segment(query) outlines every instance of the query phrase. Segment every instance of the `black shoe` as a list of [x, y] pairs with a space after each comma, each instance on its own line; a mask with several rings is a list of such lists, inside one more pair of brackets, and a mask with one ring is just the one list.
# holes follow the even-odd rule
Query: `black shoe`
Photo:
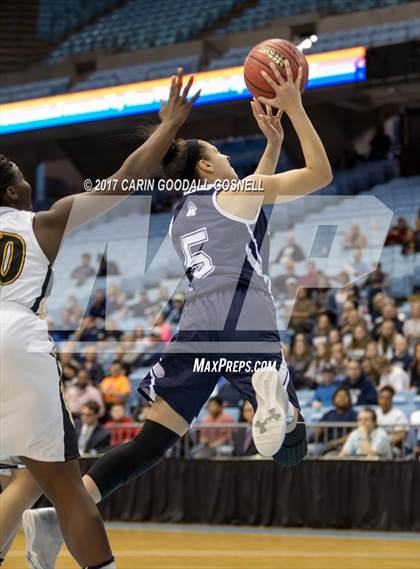
[[272, 458], [279, 464], [283, 466], [294, 466], [298, 464], [303, 460], [307, 453], [307, 435], [303, 417], [299, 411], [298, 414], [298, 423], [293, 431], [287, 434], [286, 435], [282, 446], [278, 452]]

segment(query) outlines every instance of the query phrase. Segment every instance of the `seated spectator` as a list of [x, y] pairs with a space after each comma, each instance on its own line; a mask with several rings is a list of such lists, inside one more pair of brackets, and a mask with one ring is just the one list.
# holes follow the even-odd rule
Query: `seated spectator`
[[377, 263], [376, 268], [374, 264], [374, 270], [368, 277], [365, 283], [368, 289], [368, 303], [369, 311], [372, 312], [373, 310], [373, 299], [376, 294], [381, 293], [385, 291], [389, 288], [390, 283], [388, 275], [382, 271], [382, 267], [381, 263]]
[[93, 346], [87, 346], [84, 351], [83, 364], [84, 369], [86, 370], [96, 386], [104, 377], [104, 371], [102, 365], [98, 362], [97, 357], [97, 349]]
[[97, 403], [99, 407], [99, 417], [104, 416], [105, 408], [100, 390], [92, 385], [92, 381], [88, 373], [85, 369], [80, 369], [77, 375], [76, 382], [70, 385], [66, 386], [65, 390], [66, 400], [68, 406], [73, 416], [79, 416], [84, 405], [90, 401], [93, 401]]
[[363, 374], [370, 380], [376, 388], [379, 384], [380, 374], [372, 359], [367, 357], [365, 357], [361, 362], [361, 366]]
[[166, 321], [169, 325], [175, 326], [179, 323], [184, 306], [185, 302], [185, 293], [179, 292], [174, 295], [171, 309], [167, 316]]
[[395, 454], [400, 455], [403, 447], [404, 441], [406, 437], [408, 429], [408, 421], [407, 417], [401, 409], [393, 406], [393, 400], [395, 393], [394, 387], [387, 385], [380, 389], [378, 399], [379, 407], [377, 411], [377, 422], [378, 426], [386, 428], [389, 435], [392, 448], [396, 451]]
[[283, 295], [286, 294], [287, 288], [286, 284], [289, 279], [293, 279], [297, 282], [298, 278], [295, 273], [295, 262], [291, 259], [287, 258], [282, 264], [283, 273], [273, 278], [272, 281], [273, 291], [277, 294]]
[[309, 259], [306, 263], [306, 272], [303, 276], [299, 277], [298, 282], [299, 286], [309, 288], [315, 287], [317, 285], [318, 277], [317, 268], [315, 262]]
[[68, 315], [69, 322], [75, 326], [79, 326], [83, 316], [83, 311], [75, 295], [70, 295], [68, 298], [66, 310]]
[[367, 346], [371, 340], [371, 338], [368, 332], [365, 324], [357, 324], [354, 328], [351, 337], [350, 341], [347, 345], [347, 354], [350, 359], [356, 359], [361, 360], [365, 356], [366, 352]]
[[145, 317], [147, 313], [147, 310], [151, 307], [153, 303], [149, 301], [148, 297], [146, 292], [140, 292], [138, 298], [137, 302], [131, 307], [132, 315], [135, 317]]
[[364, 248], [367, 244], [367, 240], [365, 236], [361, 233], [360, 228], [358, 224], [353, 224], [348, 232], [344, 236], [342, 244], [344, 249]]
[[77, 285], [80, 286], [84, 284], [88, 278], [95, 276], [96, 272], [94, 268], [91, 264], [91, 255], [87, 253], [83, 253], [81, 259], [81, 264], [73, 270], [71, 274], [71, 278], [75, 280]]
[[105, 320], [106, 316], [106, 300], [105, 293], [101, 290], [97, 290], [94, 296], [94, 300], [89, 310], [89, 315], [94, 318], [99, 318], [97, 319]]
[[412, 343], [415, 341], [420, 339], [420, 301], [416, 301], [411, 304], [410, 313], [410, 317], [405, 322], [403, 326], [403, 333], [406, 338]]
[[330, 363], [335, 367], [337, 379], [342, 380], [344, 379], [346, 371], [346, 357], [343, 346], [340, 342], [335, 342], [331, 347], [331, 356]]
[[306, 377], [306, 372], [312, 360], [312, 355], [308, 342], [303, 334], [299, 334], [294, 339], [288, 362], [294, 385], [296, 389], [313, 388], [313, 383], [311, 379]]
[[336, 379], [336, 371], [334, 366], [330, 363], [324, 363], [320, 371], [321, 378], [320, 385], [316, 388], [312, 405], [317, 408], [331, 406], [333, 402], [333, 397], [338, 387], [340, 386], [341, 382]]
[[410, 383], [411, 387], [416, 389], [420, 395], [420, 342], [418, 342], [415, 347], [414, 355], [413, 360], [411, 364], [409, 372], [410, 374]]
[[61, 374], [61, 378], [64, 385], [64, 386], [73, 384], [76, 380], [77, 374], [80, 368], [73, 365], [69, 363], [65, 364], [61, 364], [62, 373]]
[[399, 335], [395, 338], [394, 349], [394, 355], [391, 360], [392, 363], [398, 365], [407, 372], [410, 367], [412, 359], [409, 353], [409, 347], [407, 339], [403, 336]]
[[117, 361], [114, 361], [110, 370], [110, 375], [102, 380], [99, 386], [103, 396], [105, 403], [108, 409], [115, 404], [124, 404], [130, 395], [131, 391], [131, 385], [129, 379], [123, 372], [121, 364]]
[[313, 342], [316, 344], [320, 341], [321, 342], [328, 342], [330, 333], [332, 329], [332, 326], [330, 318], [327, 313], [323, 313], [318, 316], [317, 324], [315, 325]]
[[349, 276], [350, 280], [354, 280], [363, 276], [370, 272], [367, 264], [363, 261], [362, 250], [359, 248], [354, 248], [352, 254], [352, 260], [346, 264], [345, 269], [346, 272]]
[[105, 331], [103, 327], [98, 325], [95, 318], [91, 316], [86, 316], [82, 321], [79, 329], [75, 330], [71, 337], [74, 340], [82, 342], [94, 342], [104, 340], [106, 336]]
[[258, 454], [252, 435], [252, 423], [254, 412], [252, 405], [249, 401], [245, 401], [241, 406], [239, 422], [248, 424], [247, 428], [240, 428], [234, 433], [233, 442], [233, 456], [252, 456]]
[[208, 416], [200, 422], [201, 427], [199, 433], [199, 445], [192, 449], [192, 455], [196, 458], [209, 458], [214, 456], [227, 445], [232, 445], [232, 428], [226, 428], [212, 427], [211, 425], [222, 423], [228, 424], [233, 423], [233, 418], [228, 414], [223, 412], [223, 403], [219, 397], [212, 397], [207, 404]]
[[275, 261], [277, 263], [283, 263], [286, 259], [290, 259], [296, 262], [302, 261], [305, 257], [303, 251], [300, 246], [296, 244], [294, 235], [292, 231], [287, 232], [287, 243], [280, 251]]
[[393, 358], [395, 351], [395, 345], [396, 339], [398, 335], [393, 320], [387, 319], [382, 322], [379, 328], [379, 333], [377, 342], [378, 348], [378, 353], [383, 356], [390, 360]]
[[106, 253], [102, 254], [97, 254], [97, 258], [99, 265], [98, 273], [98, 277], [106, 277], [107, 275], [112, 276], [119, 275], [120, 273], [119, 269], [117, 265], [114, 261], [108, 259]]
[[111, 432], [111, 446], [115, 446], [132, 440], [141, 431], [141, 427], [132, 425], [133, 421], [131, 417], [126, 415], [124, 406], [120, 404], [114, 404], [110, 410], [110, 420], [106, 422], [105, 427]]
[[383, 357], [379, 363], [379, 370], [380, 374], [379, 387], [392, 386], [397, 393], [403, 391], [408, 390], [410, 383], [410, 378], [407, 372], [406, 372], [398, 365], [391, 363], [387, 358]]
[[80, 420], [76, 422], [76, 431], [78, 442], [79, 451], [81, 455], [95, 454], [106, 451], [109, 447], [110, 443], [110, 434], [99, 422], [100, 409], [98, 403], [92, 401], [86, 403], [83, 407], [80, 414]]
[[318, 384], [321, 379], [321, 371], [324, 366], [330, 362], [331, 355], [330, 354], [329, 345], [326, 343], [318, 343], [316, 346], [316, 355], [312, 360], [305, 374], [305, 376], [311, 380], [314, 384]]
[[342, 338], [341, 337], [340, 331], [336, 328], [332, 328], [329, 333], [328, 336], [328, 342], [331, 346], [337, 343], [341, 345]]
[[385, 246], [398, 245], [403, 245], [406, 235], [406, 234], [409, 229], [407, 222], [404, 217], [400, 217], [397, 222], [397, 224], [391, 227], [386, 238]]
[[370, 404], [377, 405], [377, 392], [372, 382], [363, 375], [360, 362], [356, 360], [351, 360], [347, 363], [346, 370], [346, 375], [342, 385], [350, 390], [353, 405], [368, 405]]
[[385, 430], [377, 426], [377, 417], [374, 410], [367, 408], [358, 413], [357, 421], [358, 425], [357, 429], [350, 434], [339, 455], [341, 457], [362, 457], [371, 458], [392, 459], [392, 453], [390, 440]]
[[375, 134], [370, 141], [370, 150], [368, 158], [369, 161], [386, 160], [389, 156], [392, 145], [392, 140], [388, 134], [386, 134], [385, 129], [383, 124], [379, 124], [376, 128]]
[[[341, 448], [345, 442], [352, 428], [349, 427], [316, 427], [312, 437], [312, 443], [309, 447], [310, 454], [319, 455], [329, 453], [337, 453]], [[324, 414], [320, 420], [321, 423], [352, 423], [357, 421], [357, 414], [352, 408], [351, 396], [349, 391], [345, 387], [339, 386], [336, 390], [333, 396], [333, 402], [335, 409], [329, 411]]]
[[340, 288], [336, 289], [330, 289], [326, 296], [326, 301], [325, 308], [332, 314], [337, 318], [341, 317], [345, 303], [351, 299], [352, 293], [352, 289], [349, 285], [350, 279], [348, 274], [344, 271], [343, 271], [337, 275], [336, 280]]
[[315, 316], [316, 312], [316, 308], [315, 304], [308, 296], [308, 290], [304, 288], [300, 288], [297, 293], [297, 297], [291, 315], [289, 325], [296, 333], [302, 332], [305, 333], [310, 331], [312, 326], [312, 320]]

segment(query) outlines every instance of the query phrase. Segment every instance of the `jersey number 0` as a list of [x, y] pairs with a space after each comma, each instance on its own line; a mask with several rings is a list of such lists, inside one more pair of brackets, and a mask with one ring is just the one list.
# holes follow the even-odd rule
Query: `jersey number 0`
[[22, 237], [14, 233], [0, 232], [0, 285], [2, 286], [9, 285], [16, 281], [22, 272], [25, 260], [26, 252], [26, 244]]

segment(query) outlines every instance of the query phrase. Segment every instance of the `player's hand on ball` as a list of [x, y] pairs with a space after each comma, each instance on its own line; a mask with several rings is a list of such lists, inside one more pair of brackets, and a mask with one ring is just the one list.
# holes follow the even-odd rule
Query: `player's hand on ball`
[[272, 144], [281, 145], [284, 138], [284, 132], [281, 123], [282, 110], [280, 109], [274, 114], [273, 114], [271, 105], [265, 105], [266, 109], [265, 112], [260, 102], [255, 97], [251, 103], [252, 111], [260, 129], [266, 137], [268, 142]]
[[187, 99], [189, 92], [194, 80], [194, 76], [191, 75], [184, 89], [182, 91], [184, 72], [183, 68], [178, 68], [177, 76], [172, 76], [169, 98], [167, 102], [160, 100], [161, 106], [159, 113], [159, 115], [161, 122], [170, 122], [175, 123], [179, 128], [185, 122], [191, 110], [192, 106], [196, 101], [199, 98], [201, 90], [197, 91], [189, 100]]
[[288, 113], [295, 108], [301, 105], [301, 91], [300, 93], [303, 69], [300, 65], [297, 77], [295, 81], [293, 79], [290, 64], [286, 59], [285, 62], [285, 69], [287, 77], [285, 80], [275, 64], [271, 62], [270, 66], [277, 80], [277, 84], [265, 71], [261, 71], [262, 76], [275, 92], [275, 96], [272, 100], [264, 97], [259, 97], [259, 101], [261, 102], [283, 110]]

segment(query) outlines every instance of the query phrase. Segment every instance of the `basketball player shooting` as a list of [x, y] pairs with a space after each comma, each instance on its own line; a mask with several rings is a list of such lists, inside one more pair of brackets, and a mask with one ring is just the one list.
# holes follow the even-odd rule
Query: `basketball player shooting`
[[[268, 277], [265, 272], [268, 262], [267, 220], [262, 207], [309, 194], [327, 185], [332, 179], [331, 168], [322, 143], [303, 107], [301, 97], [302, 68], [294, 81], [290, 66], [286, 60], [284, 78], [275, 66], [271, 67], [276, 81], [263, 72], [262, 76], [274, 92], [274, 97], [253, 102], [253, 112], [268, 140], [267, 148], [255, 173], [247, 179], [263, 189], [257, 192], [216, 191], [214, 184], [219, 180], [237, 181], [238, 177], [227, 156], [220, 153], [216, 147], [203, 140], [176, 139], [162, 160], [166, 178], [206, 182], [210, 189], [182, 197], [175, 210], [170, 230], [173, 246], [184, 264], [190, 287], [178, 331], [158, 362], [141, 382], [139, 390], [151, 400], [152, 405], [140, 434], [131, 441], [112, 450], [99, 459], [84, 478], [84, 485], [97, 503], [160, 462], [167, 451], [185, 434], [212, 392], [221, 374], [217, 372], [194, 372], [193, 365], [197, 353], [207, 353], [208, 359], [224, 356], [237, 360], [244, 359], [244, 350], [248, 350], [245, 359], [276, 362], [275, 370], [223, 374], [256, 409], [252, 434], [259, 452], [283, 465], [296, 465], [306, 455], [306, 431], [296, 395], [282, 353]], [[33, 555], [46, 567], [53, 567], [61, 542], [54, 509], [25, 511], [24, 526], [29, 546], [29, 560]], [[279, 115], [269, 109], [265, 114], [260, 102], [288, 114], [300, 140], [305, 160], [305, 167], [274, 175], [283, 135]], [[243, 315], [254, 324], [254, 329], [239, 329]], [[235, 354], [232, 346], [239, 343], [241, 347]]]
[[[88, 193], [62, 198], [47, 211], [32, 213], [31, 187], [15, 163], [4, 156], [0, 156], [0, 354], [0, 462], [7, 460], [27, 466], [15, 472], [15, 478], [0, 496], [0, 558], [4, 557], [5, 550], [16, 532], [23, 510], [32, 505], [37, 495], [44, 493], [55, 506], [64, 539], [72, 555], [81, 567], [111, 569], [116, 567], [98, 510], [83, 486], [78, 461], [79, 455], [74, 425], [62, 397], [59, 370], [45, 320], [41, 318], [42, 307], [50, 289], [53, 263], [58, 253], [63, 237], [73, 228], [107, 210], [123, 199], [122, 180], [149, 177], [166, 153], [178, 130], [185, 121], [199, 93], [187, 100], [193, 77], [182, 92], [183, 70], [179, 69], [177, 77], [173, 77], [168, 101], [160, 111], [161, 123], [149, 139], [126, 159], [122, 166], [110, 179], [116, 182], [100, 195]], [[31, 566], [43, 569], [49, 567], [32, 555]]]

